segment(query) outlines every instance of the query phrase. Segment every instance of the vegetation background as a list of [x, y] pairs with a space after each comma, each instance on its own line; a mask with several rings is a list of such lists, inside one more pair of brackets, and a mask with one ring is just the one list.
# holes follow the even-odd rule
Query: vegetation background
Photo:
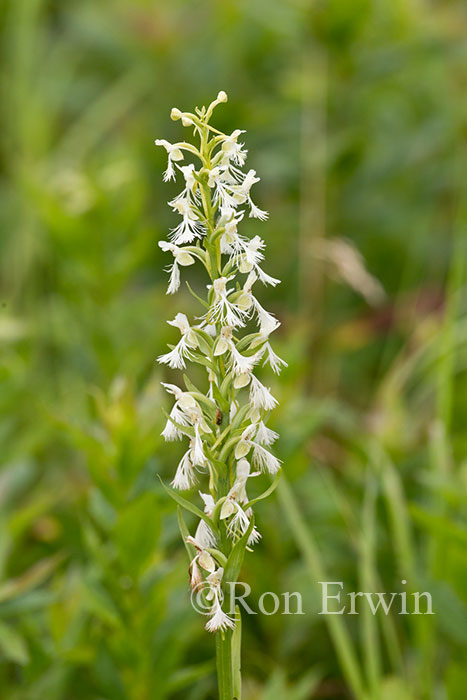
[[[177, 139], [181, 126], [168, 120], [170, 108], [207, 104], [223, 88], [231, 98], [216, 114], [221, 129], [246, 128], [251, 165], [262, 177], [256, 200], [271, 212], [268, 223], [249, 222], [248, 230], [267, 239], [269, 271], [284, 282], [262, 298], [283, 320], [277, 348], [290, 365], [273, 387], [282, 402], [274, 417], [285, 476], [274, 496], [256, 507], [263, 539], [246, 561], [242, 578], [253, 586], [252, 605], [264, 590], [302, 592], [306, 615], [244, 617], [245, 700], [305, 700], [315, 698], [383, 700], [464, 699], [467, 682], [467, 363], [465, 134], [467, 125], [467, 9], [457, 0], [196, 0], [107, 0], [5, 0], [1, 3], [0, 360], [0, 699], [5, 700], [198, 700], [216, 697], [212, 639], [189, 604], [186, 555], [180, 541], [174, 508], [155, 475], [171, 480], [180, 446], [162, 444], [161, 380], [168, 375], [154, 360], [172, 336], [165, 319], [196, 306], [187, 292], [166, 298], [165, 258], [156, 245], [174, 222], [166, 203], [176, 189], [160, 181], [166, 157], [153, 138]], [[343, 580], [346, 590], [397, 591], [430, 590], [436, 616], [320, 616], [320, 580]]]

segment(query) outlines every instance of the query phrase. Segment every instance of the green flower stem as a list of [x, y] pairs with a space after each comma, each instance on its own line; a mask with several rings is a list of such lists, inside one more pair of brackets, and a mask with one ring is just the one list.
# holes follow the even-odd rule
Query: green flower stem
[[[219, 700], [240, 700], [241, 694], [241, 671], [240, 667], [241, 641], [241, 620], [239, 611], [236, 610], [236, 629], [232, 634], [232, 630], [220, 631], [216, 632], [216, 660], [218, 680]], [[221, 274], [220, 236], [215, 236], [216, 225], [215, 220], [215, 210], [212, 205], [210, 188], [205, 180], [199, 181], [204, 216], [209, 233], [205, 242], [205, 246], [208, 256], [208, 270], [212, 281]], [[224, 469], [218, 474], [217, 485], [215, 496], [217, 501], [224, 500], [232, 484], [232, 475], [227, 462]], [[219, 548], [227, 560], [231, 547], [224, 524], [221, 520], [219, 524], [220, 536], [220, 544]], [[205, 165], [210, 167], [210, 154], [206, 128], [201, 141], [201, 157]], [[222, 357], [212, 357], [214, 369], [221, 386], [226, 373]], [[219, 451], [219, 436], [213, 446], [213, 453]], [[233, 656], [235, 661], [235, 672], [233, 668]], [[235, 648], [232, 655], [233, 639]], [[219, 461], [219, 455], [213, 454]]]
[[216, 656], [219, 696], [219, 700], [233, 700], [234, 696], [233, 691], [232, 656], [232, 630], [227, 630], [224, 632], [219, 630], [216, 634]]
[[241, 648], [242, 626], [241, 616], [239, 606], [236, 606], [235, 622], [236, 622], [235, 628], [232, 633], [232, 640], [231, 644], [232, 650], [232, 666], [233, 688], [233, 696], [235, 700], [241, 700], [242, 689], [241, 674]]

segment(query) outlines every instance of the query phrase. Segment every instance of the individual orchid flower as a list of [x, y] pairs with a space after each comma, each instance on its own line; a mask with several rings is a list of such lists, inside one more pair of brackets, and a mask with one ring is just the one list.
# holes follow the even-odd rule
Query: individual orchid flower
[[241, 134], [246, 133], [244, 130], [237, 129], [231, 134], [223, 138], [222, 148], [223, 156], [223, 161], [228, 164], [232, 162], [239, 166], [243, 166], [246, 162], [247, 152], [243, 143], [238, 143], [238, 138]]
[[203, 569], [211, 574], [215, 571], [216, 567], [214, 559], [204, 546], [195, 538], [191, 536], [186, 537], [186, 542], [194, 547], [196, 554], [190, 563], [190, 582], [193, 589], [197, 589], [203, 581], [198, 565]]
[[182, 334], [180, 340], [177, 344], [170, 352], [158, 357], [158, 362], [169, 365], [173, 369], [186, 369], [186, 360], [193, 360], [193, 350], [198, 347], [198, 340], [195, 331], [190, 327], [186, 314], [178, 313], [173, 321], [167, 321], [168, 324], [178, 328]]
[[172, 229], [170, 235], [170, 239], [174, 244], [179, 245], [191, 243], [196, 239], [200, 239], [205, 235], [206, 230], [188, 197], [184, 196], [172, 200], [172, 208], [182, 216], [182, 220], [179, 225]]
[[164, 174], [163, 178], [165, 182], [170, 180], [175, 179], [175, 169], [173, 163], [179, 161], [183, 160], [184, 156], [179, 144], [171, 144], [167, 141], [163, 139], [156, 139], [154, 143], [158, 146], [163, 146], [167, 152], [168, 156], [168, 166]]
[[[217, 538], [211, 527], [208, 525], [204, 519], [200, 519], [195, 535], [195, 539], [203, 545], [207, 549], [216, 547], [217, 543]], [[200, 491], [199, 494], [204, 504], [204, 513], [211, 519], [216, 504], [211, 494], [207, 494]]]
[[179, 266], [190, 266], [196, 261], [191, 253], [171, 243], [164, 241], [159, 241], [159, 247], [165, 252], [171, 252], [174, 257], [174, 263], [167, 269], [170, 273], [170, 279], [167, 294], [173, 294], [179, 289], [180, 283], [180, 277]]
[[234, 620], [222, 610], [222, 604], [221, 584], [224, 572], [224, 568], [220, 567], [214, 572], [208, 575], [206, 580], [210, 588], [209, 592], [206, 597], [212, 604], [210, 615], [210, 619], [205, 626], [208, 631], [215, 632], [220, 630], [223, 631], [229, 628], [233, 629], [235, 625]]
[[[246, 490], [246, 484], [249, 477], [257, 474], [250, 474], [250, 463], [245, 459], [240, 459], [237, 464], [236, 471], [237, 477], [224, 502], [220, 514], [221, 520], [226, 519], [230, 519], [227, 530], [227, 534], [234, 539], [237, 539], [246, 533], [250, 527], [250, 522], [253, 513], [251, 507], [246, 510], [241, 506], [248, 502], [248, 498]], [[254, 525], [248, 539], [249, 547], [259, 541], [261, 535]]]
[[259, 442], [253, 439], [256, 433], [258, 428], [256, 424], [251, 424], [244, 431], [235, 449], [235, 458], [240, 459], [247, 456], [252, 449], [252, 461], [255, 467], [261, 470], [273, 474], [277, 473], [280, 468], [281, 461], [270, 452]]
[[241, 327], [245, 325], [245, 321], [246, 313], [228, 298], [231, 291], [227, 288], [227, 284], [232, 278], [221, 277], [214, 280], [212, 286], [214, 293], [214, 302], [206, 316], [212, 322], [234, 327]]

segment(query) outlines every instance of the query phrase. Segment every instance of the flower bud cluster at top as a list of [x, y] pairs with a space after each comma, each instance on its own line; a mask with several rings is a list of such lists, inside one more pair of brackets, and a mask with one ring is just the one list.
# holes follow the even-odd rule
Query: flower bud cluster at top
[[[255, 367], [268, 364], [276, 374], [287, 364], [272, 350], [269, 337], [280, 324], [276, 317], [263, 308], [252, 291], [260, 283], [274, 286], [280, 282], [263, 271], [265, 242], [258, 236], [248, 238], [237, 230], [246, 215], [263, 220], [269, 215], [253, 203], [250, 189], [259, 180], [254, 170], [243, 171], [248, 153], [239, 139], [244, 132], [238, 129], [226, 135], [209, 124], [215, 106], [228, 100], [224, 91], [209, 106], [190, 113], [174, 108], [170, 117], [193, 129], [199, 146], [184, 141], [173, 143], [158, 138], [155, 143], [166, 150], [169, 159], [163, 181], [183, 179], [183, 190], [168, 204], [182, 219], [159, 246], [173, 258], [168, 270], [170, 276], [167, 294], [173, 294], [180, 288], [180, 268], [193, 265], [197, 261], [205, 267], [210, 279], [205, 299], [197, 298], [204, 308], [204, 314], [191, 322], [183, 312], [167, 323], [179, 330], [180, 340], [157, 360], [174, 369], [186, 369], [187, 361], [205, 366], [208, 389], [203, 393], [184, 375], [185, 387], [162, 384], [175, 400], [162, 435], [168, 441], [188, 438], [188, 447], [177, 468], [172, 484], [175, 489], [188, 490], [195, 486], [203, 472], [209, 477], [208, 493], [199, 492], [204, 504], [204, 513], [194, 537], [186, 537], [194, 555], [190, 566], [192, 587], [197, 588], [205, 581], [209, 588], [208, 600], [212, 601], [211, 616], [206, 626], [211, 632], [233, 626], [234, 622], [222, 609], [220, 590], [225, 564], [235, 542], [246, 538], [245, 546], [251, 546], [260, 538], [247, 497], [247, 480], [263, 472], [278, 473], [280, 462], [269, 449], [279, 435], [266, 426], [268, 413], [277, 405], [277, 400], [255, 375]], [[247, 331], [245, 326], [254, 322], [256, 327]]]

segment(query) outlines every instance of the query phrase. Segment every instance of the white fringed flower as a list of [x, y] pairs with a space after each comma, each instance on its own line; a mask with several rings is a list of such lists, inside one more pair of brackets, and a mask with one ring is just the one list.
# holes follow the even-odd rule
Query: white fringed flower
[[281, 281], [278, 279], [273, 277], [266, 273], [258, 266], [256, 266], [255, 269], [261, 282], [266, 285], [270, 285], [274, 287], [278, 285]]
[[278, 405], [278, 401], [273, 397], [269, 389], [264, 386], [254, 375], [252, 375], [250, 385], [250, 404], [253, 409], [263, 409], [266, 411], [270, 411]]
[[213, 632], [220, 630], [225, 630], [228, 628], [234, 629], [235, 625], [235, 621], [222, 610], [222, 601], [223, 597], [221, 589], [221, 584], [224, 572], [223, 568], [221, 567], [207, 577], [207, 581], [210, 588], [206, 597], [208, 601], [212, 601], [212, 605], [210, 613], [211, 617], [205, 626], [206, 630]]
[[184, 412], [183, 412], [176, 403], [170, 413], [170, 418], [168, 419], [165, 427], [161, 434], [165, 441], [171, 441], [183, 439], [184, 433], [180, 429], [176, 427], [175, 423], [184, 426], [189, 426], [190, 424]]
[[172, 206], [173, 210], [178, 212], [182, 216], [182, 220], [179, 225], [172, 229], [169, 237], [172, 242], [177, 245], [187, 244], [193, 241], [197, 238], [202, 238], [206, 232], [204, 225], [200, 222], [198, 214], [195, 212], [191, 203], [187, 197], [181, 197], [172, 201]]
[[181, 490], [189, 490], [198, 482], [195, 474], [194, 467], [190, 458], [190, 450], [188, 450], [182, 458], [179, 464], [174, 478], [171, 484], [174, 488]]
[[167, 294], [173, 294], [179, 289], [180, 283], [180, 277], [179, 266], [189, 266], [195, 263], [195, 259], [191, 254], [185, 250], [171, 243], [164, 241], [159, 241], [159, 247], [165, 252], [171, 252], [174, 257], [174, 263], [167, 268], [170, 273], [170, 279]]
[[237, 349], [232, 342], [230, 345], [232, 367], [235, 374], [238, 375], [250, 374], [257, 363], [261, 358], [261, 352], [250, 356], [243, 356]]
[[[207, 524], [205, 520], [201, 519], [199, 522], [195, 535], [195, 539], [206, 549], [216, 547], [217, 541], [216, 537], [211, 527]], [[200, 491], [199, 494], [204, 503], [204, 512], [208, 517], [212, 517], [213, 510], [215, 506], [215, 502], [213, 498], [210, 494], [205, 494]]]
[[215, 166], [209, 173], [208, 185], [214, 192], [213, 200], [215, 205], [217, 205], [221, 208], [234, 208], [239, 204], [238, 199], [233, 188], [236, 187], [236, 181], [230, 172], [227, 165]]
[[268, 472], [275, 475], [280, 469], [281, 461], [271, 453], [261, 444], [253, 439], [258, 430], [258, 426], [253, 424], [245, 428], [240, 440], [237, 444], [235, 451], [235, 458], [240, 460], [248, 455], [253, 447], [252, 460], [254, 466], [262, 471]]
[[252, 185], [260, 181], [260, 177], [256, 177], [256, 170], [251, 169], [246, 175], [241, 185], [238, 186], [237, 191], [238, 196], [244, 201], [248, 201], [250, 208], [250, 212], [249, 216], [252, 217], [265, 221], [268, 217], [268, 212], [257, 207], [253, 202], [251, 198], [250, 192]]
[[187, 201], [190, 205], [197, 206], [202, 198], [199, 192], [198, 182], [195, 177], [195, 168], [193, 164], [190, 164], [186, 166], [178, 166], [180, 171], [181, 171], [185, 181], [185, 188], [179, 195], [169, 202], [169, 206], [175, 207], [175, 202], [181, 200]]
[[272, 348], [268, 340], [264, 345], [262, 351], [266, 356], [264, 364], [268, 363], [275, 374], [279, 374], [283, 367], [288, 367], [287, 362], [281, 358], [276, 354]]
[[215, 280], [212, 286], [214, 290], [214, 302], [206, 316], [210, 322], [220, 323], [224, 326], [238, 327], [242, 327], [246, 324], [244, 320], [246, 315], [235, 303], [229, 301], [228, 296], [232, 290], [227, 289], [227, 284], [231, 278], [222, 277]]
[[[246, 512], [241, 505], [247, 503], [248, 499], [246, 491], [246, 485], [247, 481], [250, 476], [250, 463], [245, 459], [240, 459], [237, 464], [237, 477], [223, 504], [220, 514], [221, 520], [231, 518], [226, 532], [230, 538], [237, 539], [246, 533], [251, 523], [252, 511], [250, 507]], [[248, 540], [248, 545], [251, 546], [260, 540], [261, 535], [254, 525]]]
[[185, 412], [190, 409], [196, 409], [198, 405], [195, 399], [191, 396], [190, 392], [183, 391], [175, 385], [167, 383], [161, 382], [162, 386], [166, 389], [166, 391], [174, 396], [178, 404], [182, 409]]
[[196, 551], [196, 555], [192, 560], [190, 564], [191, 578], [191, 585], [193, 589], [197, 589], [202, 582], [202, 578], [198, 569], [198, 565], [203, 569], [211, 574], [215, 572], [216, 567], [214, 559], [199, 540], [191, 536], [186, 536], [186, 542], [194, 547]]
[[198, 342], [196, 334], [189, 324], [186, 315], [179, 313], [173, 321], [167, 321], [168, 324], [178, 328], [182, 334], [180, 341], [170, 352], [158, 357], [158, 362], [169, 365], [172, 369], [185, 369], [186, 365], [185, 360], [193, 360], [193, 354], [192, 350], [198, 347]]
[[255, 439], [258, 444], [264, 446], [270, 446], [279, 438], [279, 434], [266, 426], [263, 421], [259, 421]]
[[[238, 503], [235, 503], [235, 512], [228, 526], [227, 531], [228, 536], [234, 539], [238, 539], [247, 532], [251, 524], [250, 519], [253, 511], [250, 508], [246, 513]], [[248, 546], [252, 546], [258, 542], [261, 538], [261, 534], [254, 525], [247, 541]]]
[[211, 528], [207, 524], [204, 520], [200, 520], [196, 531], [195, 536], [205, 548], [213, 548], [217, 546], [217, 541], [215, 536]]
[[163, 139], [155, 139], [155, 145], [164, 147], [168, 154], [168, 166], [163, 176], [164, 181], [166, 182], [170, 180], [175, 179], [175, 170], [172, 162], [183, 160], [184, 156], [181, 149], [179, 144], [171, 144], [167, 141]]
[[212, 432], [212, 430], [206, 421], [201, 408], [190, 392], [183, 392], [180, 388], [175, 385], [164, 383], [162, 384], [168, 393], [173, 394], [176, 399], [176, 406], [182, 411], [187, 421], [186, 425], [196, 426], [204, 432], [208, 433]]
[[191, 441], [190, 446], [191, 448], [190, 453], [190, 457], [192, 461], [195, 466], [205, 466], [206, 462], [206, 457], [204, 451], [203, 442], [200, 435], [200, 430], [199, 425], [197, 422], [195, 425], [195, 437]]
[[281, 461], [257, 442], [252, 442], [253, 450], [253, 454], [252, 461], [255, 467], [265, 472], [269, 472], [271, 474], [275, 474], [280, 470]]
[[222, 149], [224, 156], [222, 157], [228, 161], [233, 161], [236, 165], [241, 166], [245, 164], [248, 151], [244, 147], [244, 143], [238, 143], [238, 137], [246, 131], [237, 129], [229, 136], [225, 136], [223, 140]]
[[272, 314], [266, 311], [260, 304], [257, 299], [253, 297], [252, 301], [258, 320], [260, 327], [260, 333], [265, 337], [269, 337], [280, 325], [280, 323], [276, 317]]

